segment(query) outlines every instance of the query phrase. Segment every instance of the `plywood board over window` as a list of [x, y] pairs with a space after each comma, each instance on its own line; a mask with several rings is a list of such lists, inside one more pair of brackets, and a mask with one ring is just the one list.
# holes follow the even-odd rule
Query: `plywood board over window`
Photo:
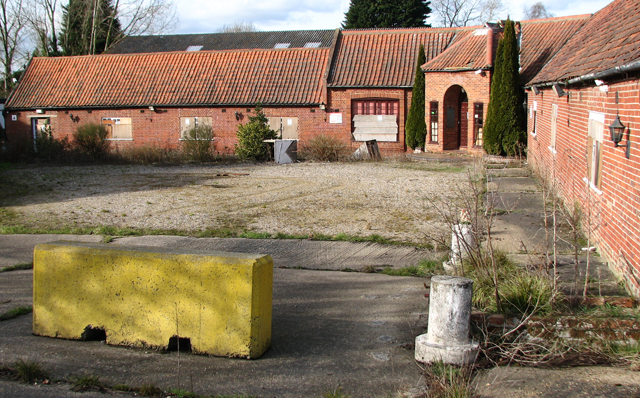
[[383, 99], [364, 99], [362, 100], [352, 100], [353, 128], [353, 138], [357, 141], [363, 141], [374, 140], [388, 142], [398, 142], [398, 125], [399, 103], [397, 100]]
[[283, 139], [294, 140], [298, 140], [298, 126], [299, 122], [298, 117], [268, 117], [268, 124], [271, 129], [277, 132], [278, 136]]
[[[181, 139], [188, 138], [187, 134], [191, 129], [196, 128], [200, 126], [207, 126], [212, 127], [212, 117], [203, 117], [197, 116], [199, 117], [181, 117], [180, 120]], [[201, 137], [192, 137], [197, 139]]]
[[102, 124], [105, 125], [108, 134], [106, 139], [121, 140], [129, 140], [133, 139], [132, 134], [132, 122], [131, 118], [110, 117], [106, 118], [102, 118]]

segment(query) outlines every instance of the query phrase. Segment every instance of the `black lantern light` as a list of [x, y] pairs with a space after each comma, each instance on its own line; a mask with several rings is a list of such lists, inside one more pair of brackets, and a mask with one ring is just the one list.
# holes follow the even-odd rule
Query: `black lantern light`
[[[615, 143], [615, 147], [625, 146], [623, 145], [619, 145], [623, 138], [626, 128], [620, 120], [619, 115], [616, 115], [613, 123], [609, 127], [611, 136], [611, 140]], [[630, 156], [630, 141], [627, 137], [626, 150], [626, 157], [629, 158]]]

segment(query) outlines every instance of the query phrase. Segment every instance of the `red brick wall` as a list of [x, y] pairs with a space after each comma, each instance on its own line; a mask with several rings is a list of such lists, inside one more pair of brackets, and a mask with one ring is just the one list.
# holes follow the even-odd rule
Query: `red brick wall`
[[[51, 125], [56, 138], [68, 137], [72, 141], [72, 135], [78, 125], [88, 123], [100, 123], [102, 117], [132, 117], [133, 140], [112, 140], [112, 148], [118, 149], [134, 146], [152, 145], [167, 148], [177, 148], [180, 144], [180, 117], [212, 117], [215, 137], [215, 150], [221, 153], [233, 153], [236, 140], [237, 124], [248, 122], [248, 116], [254, 113], [252, 108], [225, 107], [201, 108], [166, 108], [158, 107], [154, 112], [147, 109], [130, 109], [47, 111], [43, 114], [37, 114], [34, 110], [28, 111], [12, 112], [7, 115], [7, 132], [12, 148], [31, 143], [30, 116], [51, 117]], [[398, 142], [378, 142], [381, 152], [389, 154], [405, 151], [404, 127], [411, 94], [409, 89], [333, 89], [329, 91], [325, 112], [316, 106], [300, 107], [264, 107], [265, 116], [299, 117], [298, 132], [299, 144], [300, 148], [313, 137], [324, 134], [339, 138], [354, 151], [363, 143], [352, 140], [352, 128], [351, 99], [366, 98], [384, 98], [397, 99], [399, 103], [399, 127]], [[330, 112], [342, 113], [342, 123], [330, 123]], [[243, 116], [238, 122], [235, 115], [236, 110]], [[16, 115], [18, 120], [13, 122], [11, 115]], [[79, 120], [71, 121], [71, 115]]]
[[[536, 172], [549, 180], [554, 181], [560, 195], [566, 204], [579, 203], [582, 210], [584, 232], [590, 231], [592, 242], [616, 273], [625, 279], [630, 289], [636, 296], [640, 295], [640, 95], [640, 81], [636, 79], [608, 85], [609, 91], [605, 92], [594, 86], [564, 89], [570, 96], [558, 97], [551, 89], [544, 89], [537, 95], [528, 91], [528, 102], [530, 110], [537, 103], [537, 122], [536, 135], [532, 133], [533, 121], [528, 115], [528, 160]], [[605, 129], [603, 138], [601, 184], [600, 190], [593, 189], [585, 181], [587, 174], [587, 139], [589, 110], [605, 113]], [[631, 130], [631, 152], [630, 159], [625, 158], [625, 148], [615, 148], [607, 128], [614, 120], [617, 111], [622, 122]], [[557, 104], [558, 110], [555, 154], [550, 148], [551, 110], [553, 104]], [[627, 144], [627, 133], [620, 144]], [[619, 97], [616, 105], [616, 92]]]
[[[21, 141], [31, 142], [30, 117], [50, 117], [53, 133], [56, 138], [68, 137], [72, 141], [72, 136], [77, 126], [87, 123], [100, 123], [102, 117], [132, 117], [132, 128], [133, 140], [112, 140], [112, 147], [118, 149], [133, 146], [153, 145], [165, 148], [177, 148], [180, 144], [180, 117], [204, 116], [213, 118], [215, 150], [221, 153], [233, 153], [238, 123], [248, 123], [248, 116], [254, 114], [253, 108], [165, 108], [159, 107], [154, 111], [143, 109], [79, 110], [57, 111], [47, 111], [43, 114], [37, 114], [33, 111], [10, 112], [7, 116], [7, 134], [11, 145], [16, 146]], [[315, 135], [325, 131], [338, 130], [340, 125], [336, 128], [328, 128], [329, 124], [328, 115], [316, 107], [264, 108], [265, 116], [299, 117], [298, 134], [300, 139], [304, 141]], [[239, 121], [235, 117], [236, 110], [242, 115]], [[12, 115], [17, 115], [17, 121], [12, 121]], [[72, 121], [71, 116], [78, 119]], [[343, 123], [342, 130], [346, 129]]]
[[343, 139], [353, 150], [357, 149], [362, 143], [353, 140], [351, 135], [352, 129], [352, 118], [351, 101], [355, 99], [378, 98], [394, 99], [399, 101], [398, 138], [397, 142], [378, 142], [379, 149], [384, 153], [404, 152], [406, 149], [404, 128], [410, 105], [411, 95], [411, 89], [378, 89], [356, 88], [351, 88], [347, 89], [330, 89], [328, 93], [328, 107], [332, 109], [337, 109], [343, 114], [343, 126], [338, 131], [332, 132]]
[[468, 99], [468, 114], [466, 126], [466, 143], [460, 143], [460, 146], [472, 153], [482, 153], [482, 148], [474, 147], [473, 122], [473, 103], [484, 103], [484, 112], [483, 117], [486, 117], [486, 111], [490, 97], [490, 72], [487, 71], [482, 74], [476, 74], [475, 71], [466, 71], [464, 72], [427, 72], [425, 75], [425, 110], [427, 126], [429, 131], [429, 107], [431, 101], [438, 101], [439, 105], [439, 124], [440, 128], [438, 144], [429, 144], [427, 139], [427, 144], [425, 150], [435, 152], [441, 152], [452, 144], [452, 140], [457, 142], [457, 138], [451, 136], [452, 133], [445, 131], [445, 124], [444, 123], [446, 111], [445, 104], [445, 94], [452, 86], [456, 85], [460, 86], [466, 91]]

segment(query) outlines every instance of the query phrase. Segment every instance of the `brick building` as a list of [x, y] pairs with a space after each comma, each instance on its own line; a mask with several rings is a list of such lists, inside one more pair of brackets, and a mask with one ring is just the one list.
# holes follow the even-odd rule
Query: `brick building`
[[[616, 0], [594, 15], [527, 84], [528, 108], [528, 159], [540, 175], [552, 184], [570, 208], [576, 203], [581, 210], [583, 228], [590, 237], [590, 244], [594, 245], [636, 296], [640, 295], [640, 151], [640, 47], [637, 40], [640, 35], [640, 3], [632, 0]], [[613, 142], [609, 127], [617, 116], [626, 128], [619, 147]]]
[[[481, 152], [477, 145], [488, 101], [492, 59], [502, 29], [498, 25], [445, 29], [423, 28], [230, 33], [220, 34], [128, 37], [104, 55], [33, 59], [7, 103], [8, 114], [7, 129], [10, 147], [31, 146], [35, 134], [45, 125], [50, 126], [55, 137], [70, 136], [78, 125], [90, 122], [107, 124], [113, 146], [117, 149], [130, 146], [156, 145], [168, 148], [178, 148], [183, 131], [195, 123], [211, 123], [215, 133], [214, 146], [219, 153], [233, 153], [238, 123], [247, 122], [246, 117], [259, 102], [263, 107], [273, 129], [280, 130], [283, 138], [299, 139], [301, 147], [313, 137], [324, 133], [339, 138], [354, 150], [365, 140], [376, 139], [382, 152], [406, 152], [404, 126], [408, 114], [419, 46], [425, 46], [428, 73], [426, 81], [427, 104], [439, 103], [435, 111], [439, 120], [426, 120], [431, 129], [426, 150], [439, 151], [458, 149]], [[529, 23], [524, 23], [523, 55], [543, 53], [550, 57], [558, 49], [542, 41], [549, 28], [528, 31]], [[587, 17], [533, 21], [530, 25], [557, 26], [553, 31], [561, 38], [570, 36]], [[432, 128], [443, 125], [443, 134], [437, 135]], [[468, 104], [474, 108], [474, 117], [467, 117]], [[527, 69], [537, 66], [529, 61]]]

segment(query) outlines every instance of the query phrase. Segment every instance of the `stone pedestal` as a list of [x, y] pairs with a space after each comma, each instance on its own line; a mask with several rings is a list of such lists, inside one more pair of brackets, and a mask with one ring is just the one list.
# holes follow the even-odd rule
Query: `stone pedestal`
[[448, 364], [463, 365], [470, 364], [476, 359], [479, 344], [469, 341], [469, 330], [471, 310], [471, 304], [473, 281], [467, 278], [448, 276], [434, 276], [431, 281], [429, 313], [428, 333], [418, 336], [415, 343], [415, 360], [425, 363], [440, 361]]

